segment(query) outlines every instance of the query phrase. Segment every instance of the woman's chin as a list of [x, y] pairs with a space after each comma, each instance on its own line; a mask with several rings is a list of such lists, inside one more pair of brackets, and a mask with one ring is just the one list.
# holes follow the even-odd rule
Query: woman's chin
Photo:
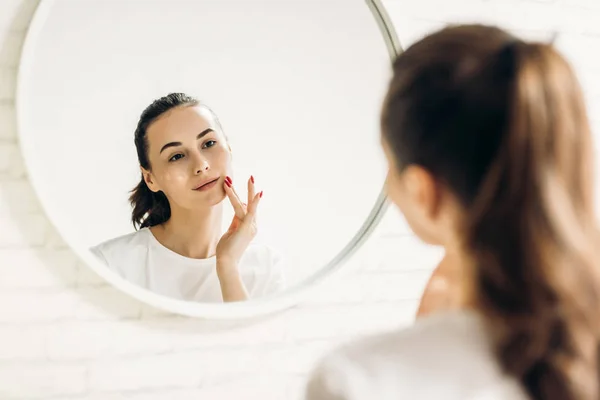
[[218, 203], [222, 202], [223, 201], [227, 198], [227, 196], [224, 190], [222, 190], [220, 194], [219, 192], [218, 199]]
[[209, 196], [207, 196], [207, 202], [211, 205], [216, 205], [222, 202], [226, 199], [227, 195], [223, 189], [220, 190], [216, 191], [215, 191]]
[[211, 192], [207, 192], [202, 196], [198, 196], [198, 194], [194, 194], [191, 198], [186, 201], [190, 209], [202, 209], [207, 207], [211, 207], [219, 204], [225, 200], [227, 196], [223, 190], [216, 190]]

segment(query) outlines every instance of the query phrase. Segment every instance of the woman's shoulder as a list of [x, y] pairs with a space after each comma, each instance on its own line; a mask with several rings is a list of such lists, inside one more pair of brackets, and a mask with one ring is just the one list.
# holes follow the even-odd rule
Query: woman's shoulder
[[480, 319], [476, 314], [463, 311], [438, 313], [421, 318], [413, 325], [405, 329], [368, 337], [340, 347], [321, 360], [310, 381], [307, 394], [309, 399], [321, 399], [338, 398], [342, 399], [389, 398], [471, 398], [474, 394], [480, 395], [487, 391], [492, 391], [490, 398], [495, 399], [498, 390], [515, 395], [515, 383], [505, 381], [493, 356]]
[[280, 292], [284, 290], [287, 286], [284, 262], [281, 253], [273, 247], [261, 241], [255, 240], [248, 247], [245, 252], [240, 264], [240, 269], [243, 275], [247, 280], [247, 284], [253, 297], [260, 297]]
[[282, 254], [275, 248], [262, 241], [257, 240], [250, 243], [244, 254], [244, 263], [257, 263], [261, 265], [267, 265], [272, 267], [277, 265], [281, 263], [282, 258]]
[[121, 253], [125, 251], [131, 251], [140, 246], [147, 249], [150, 238], [148, 228], [143, 228], [134, 232], [118, 236], [107, 240], [91, 248], [92, 253], [105, 259], [110, 258], [113, 253]]
[[[398, 361], [424, 363], [429, 362], [427, 356], [432, 355], [439, 356], [441, 350], [443, 355], [457, 348], [457, 345], [468, 344], [469, 348], [484, 349], [485, 343], [484, 336], [481, 331], [481, 325], [475, 314], [467, 312], [439, 312], [420, 318], [412, 325], [403, 329], [365, 337], [365, 338], [342, 346], [332, 353], [333, 357], [343, 357], [349, 360], [355, 360], [368, 363], [376, 362], [381, 358], [387, 358], [392, 355], [398, 356]], [[457, 350], [464, 354], [463, 349]]]

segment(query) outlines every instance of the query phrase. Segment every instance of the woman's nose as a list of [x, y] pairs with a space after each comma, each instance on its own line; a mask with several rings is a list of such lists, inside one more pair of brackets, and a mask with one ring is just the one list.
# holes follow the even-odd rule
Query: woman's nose
[[208, 159], [207, 161], [205, 157], [198, 156], [195, 165], [195, 174], [200, 174], [208, 170], [209, 170], [209, 166]]

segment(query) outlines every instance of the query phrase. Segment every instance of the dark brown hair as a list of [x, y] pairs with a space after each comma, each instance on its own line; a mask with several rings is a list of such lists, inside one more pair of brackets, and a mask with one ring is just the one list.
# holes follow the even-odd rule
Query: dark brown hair
[[525, 42], [498, 28], [480, 25], [449, 26], [424, 38], [407, 49], [394, 63], [394, 73], [382, 111], [382, 133], [394, 156], [397, 168], [401, 171], [408, 165], [418, 165], [427, 170], [459, 199], [465, 209], [464, 244], [476, 262], [475, 268], [467, 272], [465, 285], [470, 302], [484, 318], [500, 365], [521, 383], [531, 398], [571, 400], [597, 399], [599, 395], [598, 344], [600, 329], [597, 230], [593, 201], [592, 140], [581, 89], [571, 67], [550, 44]]
[[[151, 167], [148, 156], [148, 141], [146, 135], [148, 127], [157, 119], [167, 112], [177, 107], [197, 106], [201, 106], [207, 109], [212, 115], [218, 128], [222, 130], [220, 123], [216, 115], [210, 108], [195, 98], [182, 93], [171, 93], [154, 101], [142, 112], [134, 134], [134, 140], [137, 152], [139, 165], [145, 169], [151, 172]], [[135, 228], [141, 228], [150, 227], [164, 223], [170, 218], [171, 214], [170, 205], [166, 196], [162, 191], [154, 192], [149, 189], [142, 175], [140, 181], [130, 193], [129, 201], [132, 207], [132, 213], [131, 220]]]

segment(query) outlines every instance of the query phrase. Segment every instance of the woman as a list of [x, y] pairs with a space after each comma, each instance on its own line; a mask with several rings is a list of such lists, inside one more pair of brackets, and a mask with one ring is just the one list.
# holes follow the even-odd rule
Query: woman
[[[132, 221], [138, 231], [104, 242], [91, 250], [112, 269], [128, 280], [160, 294], [184, 300], [205, 302], [238, 301], [279, 291], [283, 288], [284, 282], [279, 255], [267, 247], [252, 242], [257, 232], [256, 214], [263, 192], [256, 193], [254, 178], [250, 177], [247, 184], [248, 195], [247, 204], [242, 201], [236, 192], [231, 176], [231, 151], [217, 117], [208, 107], [197, 100], [182, 93], [172, 93], [153, 102], [141, 115], [135, 133], [135, 143], [142, 175], [139, 183], [132, 192], [130, 199], [133, 208]], [[221, 235], [223, 202], [226, 196], [236, 213], [227, 232]]]
[[390, 167], [386, 185], [390, 200], [401, 210], [417, 236], [427, 243], [444, 246], [449, 257], [448, 270], [453, 277], [448, 298], [457, 305], [456, 310], [432, 313], [405, 330], [369, 338], [335, 351], [322, 361], [309, 382], [307, 394], [308, 399], [544, 399], [579, 400], [599, 398], [598, 347], [600, 324], [597, 230], [593, 204], [592, 141], [581, 90], [570, 66], [551, 45], [525, 42], [497, 28], [477, 25], [448, 27], [417, 42], [397, 58], [382, 114], [382, 146]]

